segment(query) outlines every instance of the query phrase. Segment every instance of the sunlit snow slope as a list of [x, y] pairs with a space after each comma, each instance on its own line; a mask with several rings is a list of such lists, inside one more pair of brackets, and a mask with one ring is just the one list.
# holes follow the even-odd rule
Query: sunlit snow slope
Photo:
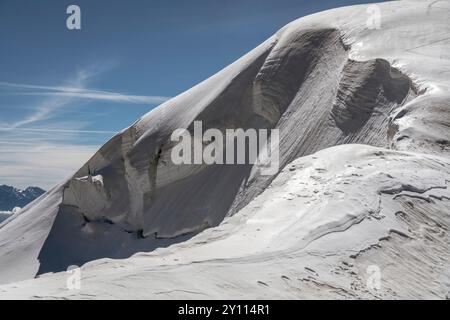
[[[450, 38], [450, 1], [396, 1], [377, 5], [381, 15], [381, 29], [368, 28], [367, 21], [375, 7], [357, 6], [332, 10], [295, 20], [241, 59], [202, 83], [157, 108], [117, 135], [72, 177], [0, 225], [0, 282], [0, 298], [370, 298], [447, 298], [450, 290], [450, 189]], [[248, 165], [176, 166], [171, 161], [171, 133], [178, 128], [193, 129], [194, 120], [202, 120], [204, 128], [276, 128], [280, 130], [281, 173], [267, 177]], [[71, 265], [82, 265], [82, 290], [69, 291], [66, 285], [67, 275], [64, 271]], [[373, 270], [380, 270], [381, 289], [366, 285]]]

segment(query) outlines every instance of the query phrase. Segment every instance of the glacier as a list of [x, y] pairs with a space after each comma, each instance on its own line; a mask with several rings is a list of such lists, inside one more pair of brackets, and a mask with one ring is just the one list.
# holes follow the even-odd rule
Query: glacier
[[[450, 295], [450, 190], [450, 40], [450, 2], [404, 0], [377, 4], [382, 16], [380, 29], [367, 28], [368, 5], [360, 5], [335, 9], [304, 17], [287, 25], [251, 52], [210, 78], [158, 107], [115, 136], [69, 179], [0, 224], [0, 298], [67, 299], [97, 298], [110, 299], [148, 298], [153, 299], [356, 299], [447, 299]], [[252, 165], [174, 165], [169, 158], [174, 145], [169, 136], [179, 127], [193, 133], [195, 121], [202, 121], [205, 128], [279, 129], [280, 171], [268, 176]], [[68, 290], [66, 269], [75, 265], [81, 267], [82, 288], [77, 291]], [[379, 271], [380, 287], [374, 288], [368, 285], [374, 268]]]

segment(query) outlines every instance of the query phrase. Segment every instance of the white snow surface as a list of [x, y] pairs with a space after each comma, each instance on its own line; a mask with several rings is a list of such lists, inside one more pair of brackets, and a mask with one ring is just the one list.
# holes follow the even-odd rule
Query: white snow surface
[[[368, 29], [366, 24], [369, 14], [366, 5], [341, 8], [312, 15], [290, 23], [261, 45], [219, 73], [152, 111], [112, 139], [73, 177], [0, 224], [0, 299], [26, 298], [39, 299], [117, 299], [138, 298], [163, 299], [186, 298], [236, 299], [361, 298], [448, 298], [450, 290], [450, 191], [448, 187], [450, 180], [450, 1], [397, 1], [377, 4], [381, 12], [381, 29]], [[282, 171], [272, 177], [263, 176], [251, 166], [176, 166], [170, 163], [170, 134], [177, 128], [191, 128], [194, 120], [201, 120], [209, 128], [280, 128], [280, 156]], [[81, 264], [81, 290], [68, 290], [66, 268]], [[380, 271], [380, 289], [366, 285], [374, 266]]]

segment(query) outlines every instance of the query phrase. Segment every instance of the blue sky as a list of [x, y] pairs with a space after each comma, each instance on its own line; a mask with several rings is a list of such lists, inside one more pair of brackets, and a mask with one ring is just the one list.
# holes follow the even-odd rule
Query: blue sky
[[[348, 0], [277, 0], [189, 1], [151, 0], [38, 0], [0, 0], [0, 183], [23, 187], [33, 185], [49, 188], [71, 174], [114, 134], [168, 98], [175, 96], [217, 72], [256, 46], [292, 20], [308, 14], [336, 7], [372, 1]], [[66, 7], [76, 3], [81, 9], [81, 30], [67, 30], [66, 25]]]

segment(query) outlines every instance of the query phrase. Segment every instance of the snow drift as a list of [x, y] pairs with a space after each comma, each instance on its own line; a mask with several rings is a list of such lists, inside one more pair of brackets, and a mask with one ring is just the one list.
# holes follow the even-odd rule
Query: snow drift
[[[449, 291], [449, 218], [450, 80], [449, 46], [448, 42], [450, 2], [440, 1], [438, 10], [431, 1], [400, 1], [378, 5], [382, 13], [382, 29], [367, 29], [367, 6], [356, 6], [323, 12], [292, 22], [258, 47], [219, 73], [152, 111], [109, 141], [71, 178], [0, 225], [0, 281], [8, 283], [43, 275], [39, 279], [0, 288], [0, 297], [81, 297], [85, 294], [96, 297], [198, 298], [306, 298], [310, 297], [343, 298], [367, 297], [444, 298]], [[178, 127], [193, 131], [193, 121], [202, 120], [204, 128], [276, 128], [280, 130], [280, 173], [266, 177], [250, 165], [174, 165], [169, 157], [174, 144], [169, 137]], [[66, 270], [70, 265], [83, 265], [85, 279], [81, 293], [68, 292], [65, 286], [65, 274], [42, 275]], [[376, 292], [366, 287], [366, 269], [374, 265], [381, 270], [382, 286]], [[122, 261], [98, 260], [103, 258], [130, 258]]]

